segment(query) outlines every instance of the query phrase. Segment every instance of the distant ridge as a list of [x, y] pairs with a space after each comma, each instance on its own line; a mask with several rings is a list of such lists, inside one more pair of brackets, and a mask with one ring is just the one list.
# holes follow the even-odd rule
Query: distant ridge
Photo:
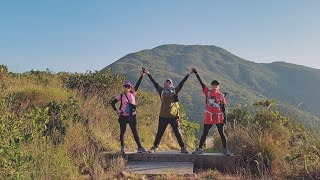
[[[293, 111], [304, 119], [299, 120], [309, 125], [309, 121], [319, 123], [320, 107], [320, 70], [284, 62], [262, 63], [257, 63], [249, 61], [235, 55], [220, 47], [208, 45], [184, 45], [170, 44], [156, 47], [152, 49], [142, 50], [138, 52], [129, 54], [123, 57], [101, 70], [103, 72], [110, 68], [117, 73], [124, 73], [131, 80], [136, 81], [141, 71], [141, 67], [145, 67], [149, 69], [156, 81], [161, 85], [166, 78], [172, 78], [175, 84], [180, 81], [191, 67], [196, 67], [201, 77], [207, 85], [214, 79], [221, 81], [221, 90], [226, 91], [230, 93], [228, 100], [230, 107], [239, 104], [251, 104], [256, 101], [268, 98], [273, 98], [278, 100], [278, 102], [292, 107]], [[184, 105], [189, 117], [202, 123], [204, 103], [204, 98], [199, 83], [194, 76], [189, 78], [182, 90], [181, 96], [182, 105]], [[145, 78], [142, 83], [142, 87], [154, 91], [153, 87], [149, 80]], [[299, 108], [296, 107], [300, 104]]]

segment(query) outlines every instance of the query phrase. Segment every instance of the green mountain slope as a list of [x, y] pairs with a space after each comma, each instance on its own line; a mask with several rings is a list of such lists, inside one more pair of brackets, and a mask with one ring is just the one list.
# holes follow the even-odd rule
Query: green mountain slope
[[[260, 64], [245, 60], [221, 48], [214, 46], [192, 45], [163, 45], [149, 50], [145, 50], [127, 55], [100, 71], [103, 72], [110, 68], [117, 73], [124, 73], [131, 81], [136, 81], [141, 71], [141, 67], [145, 67], [149, 69], [156, 81], [161, 84], [168, 78], [172, 78], [176, 86], [186, 74], [191, 67], [196, 67], [200, 75], [208, 86], [212, 80], [216, 79], [221, 82], [221, 90], [224, 92], [229, 92], [228, 101], [231, 107], [237, 104], [251, 104], [255, 101], [268, 98], [276, 98], [280, 104], [287, 106], [291, 106], [289, 111], [304, 117], [300, 120], [309, 126], [315, 123], [320, 125], [318, 116], [320, 107], [320, 98], [317, 94], [320, 90], [320, 74], [320, 70], [305, 67], [281, 62], [277, 62], [269, 64]], [[188, 80], [183, 88], [180, 98], [190, 118], [202, 122], [205, 97], [195, 76], [191, 76]], [[142, 83], [142, 88], [155, 91], [150, 81], [145, 78]]]

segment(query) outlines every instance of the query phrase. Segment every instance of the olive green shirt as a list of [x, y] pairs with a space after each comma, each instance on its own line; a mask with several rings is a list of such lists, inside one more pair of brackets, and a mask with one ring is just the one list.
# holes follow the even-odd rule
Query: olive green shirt
[[[148, 76], [149, 77], [160, 96], [161, 100], [160, 114], [159, 115], [160, 117], [169, 118], [178, 118], [179, 116], [179, 111], [180, 109], [179, 104], [178, 102], [174, 102], [174, 98], [173, 94], [164, 94], [161, 92], [165, 89], [163, 87], [159, 86], [160, 85], [156, 82], [155, 81], [149, 73]], [[175, 92], [175, 94], [178, 94], [182, 88], [184, 83], [185, 83], [189, 76], [189, 74], [187, 74], [184, 78], [179, 84], [178, 86], [174, 88]]]

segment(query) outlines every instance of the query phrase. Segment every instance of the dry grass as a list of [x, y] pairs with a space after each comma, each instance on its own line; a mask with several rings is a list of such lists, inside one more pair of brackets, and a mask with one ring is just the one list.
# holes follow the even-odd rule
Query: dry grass
[[37, 141], [32, 144], [25, 145], [22, 150], [27, 154], [31, 155], [32, 159], [25, 167], [24, 172], [24, 178], [29, 179], [29, 178], [34, 179], [63, 179], [67, 178], [70, 179], [75, 179], [79, 175], [77, 168], [73, 164], [73, 159], [69, 157], [65, 150], [63, 146], [56, 146], [52, 144], [48, 141]]
[[[32, 75], [6, 76], [0, 80], [5, 83], [0, 95], [0, 100], [11, 97], [9, 95], [15, 94], [18, 106], [14, 109], [4, 105], [0, 112], [0, 117], [9, 117], [10, 113], [23, 116], [29, 108], [41, 107], [52, 101], [63, 102], [71, 95], [77, 100], [79, 108], [74, 113], [81, 117], [76, 121], [69, 119], [68, 128], [60, 144], [55, 144], [49, 139], [44, 138], [28, 143], [23, 143], [18, 151], [27, 156], [31, 154], [31, 160], [27, 161], [24, 165], [19, 167], [25, 179], [195, 179], [195, 177], [172, 175], [152, 176], [121, 174], [126, 162], [123, 158], [119, 157], [111, 159], [105, 159], [102, 152], [107, 151], [117, 152], [120, 148], [119, 135], [120, 128], [115, 115], [109, 103], [119, 92], [119, 84], [116, 88], [110, 89], [104, 94], [100, 92], [85, 95], [80, 91], [66, 89], [58, 76], [49, 74], [44, 76]], [[235, 153], [243, 157], [243, 161], [235, 174], [223, 174], [213, 170], [198, 172], [196, 179], [275, 179], [287, 177], [317, 177], [319, 173], [319, 154], [320, 145], [319, 140], [311, 141], [318, 138], [311, 138], [297, 125], [285, 120], [272, 112], [265, 114], [260, 114], [259, 118], [246, 117], [247, 124], [239, 124], [235, 127], [226, 126], [229, 148]], [[157, 131], [160, 100], [157, 94], [139, 91], [137, 96], [138, 110], [137, 118], [138, 132], [143, 146], [147, 148], [152, 146]], [[169, 125], [160, 144], [160, 150], [171, 149], [179, 149], [178, 143]], [[136, 150], [136, 145], [129, 126], [125, 136], [127, 149]], [[215, 138], [214, 148], [208, 151], [222, 151], [220, 136], [215, 131], [214, 140]], [[292, 160], [288, 163], [285, 159], [292, 152], [309, 155]], [[256, 123], [263, 124], [257, 128]], [[296, 150], [299, 145], [302, 151]]]

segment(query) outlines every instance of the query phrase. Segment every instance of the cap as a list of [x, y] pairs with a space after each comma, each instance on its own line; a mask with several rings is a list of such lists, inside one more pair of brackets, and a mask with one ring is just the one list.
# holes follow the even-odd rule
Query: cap
[[211, 85], [219, 85], [219, 82], [217, 80], [213, 80], [211, 83]]
[[123, 85], [123, 86], [128, 85], [132, 87], [133, 87], [131, 82], [128, 80], [126, 80]]

